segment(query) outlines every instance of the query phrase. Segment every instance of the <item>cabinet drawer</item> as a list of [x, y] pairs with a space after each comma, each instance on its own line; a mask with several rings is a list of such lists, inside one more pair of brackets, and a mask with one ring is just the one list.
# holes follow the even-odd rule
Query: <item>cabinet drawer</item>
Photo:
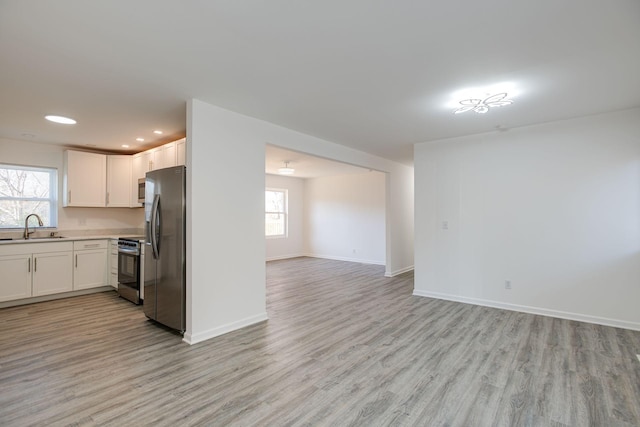
[[108, 246], [108, 240], [85, 240], [83, 241], [74, 241], [73, 248], [76, 252], [78, 250], [99, 249], [106, 249]]
[[39, 242], [34, 239], [35, 243], [28, 242], [12, 244], [4, 244], [0, 246], [0, 256], [9, 255], [43, 253], [67, 251], [72, 250], [72, 242]]

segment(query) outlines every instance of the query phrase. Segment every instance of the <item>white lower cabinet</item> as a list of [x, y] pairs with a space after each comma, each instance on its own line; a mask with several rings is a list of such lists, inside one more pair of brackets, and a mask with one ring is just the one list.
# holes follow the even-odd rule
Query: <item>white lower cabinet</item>
[[27, 243], [15, 245], [4, 245], [0, 247], [0, 301], [7, 301], [71, 291], [73, 282], [72, 257], [73, 242], [57, 242], [55, 243]]
[[0, 286], [0, 301], [6, 301], [30, 297], [32, 296], [32, 290], [31, 286], [32, 278], [31, 268], [32, 258], [31, 254], [19, 254], [17, 255], [8, 255], [0, 256], [0, 272], [2, 279], [2, 283]]
[[33, 296], [38, 296], [73, 291], [72, 284], [73, 273], [71, 268], [72, 254], [70, 251], [61, 252], [34, 254], [33, 259], [33, 279], [32, 286]]
[[73, 243], [74, 249], [74, 263], [73, 286], [73, 290], [79, 290], [105, 286], [107, 278], [107, 252], [108, 240], [88, 240], [86, 241], [77, 241]]
[[10, 301], [107, 286], [117, 287], [117, 240], [115, 240], [110, 251], [108, 239], [58, 242], [28, 242], [16, 244], [0, 245], [0, 302]]
[[109, 277], [108, 284], [112, 286], [114, 289], [118, 289], [118, 239], [111, 239], [109, 245]]

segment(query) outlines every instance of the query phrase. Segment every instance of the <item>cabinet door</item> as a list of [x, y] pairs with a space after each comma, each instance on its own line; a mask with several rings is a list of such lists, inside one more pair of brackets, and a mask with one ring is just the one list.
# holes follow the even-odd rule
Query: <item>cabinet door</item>
[[154, 170], [154, 154], [153, 150], [149, 150], [142, 153], [143, 161], [143, 172], [142, 177], [145, 177], [147, 172]]
[[52, 294], [72, 291], [73, 278], [72, 263], [72, 251], [65, 252], [43, 253], [33, 255], [33, 296], [47, 295]]
[[186, 139], [182, 139], [176, 142], [176, 165], [186, 165]]
[[109, 248], [109, 277], [108, 284], [117, 290], [118, 284], [118, 249], [117, 245], [119, 240], [115, 239], [110, 241]]
[[141, 178], [145, 178], [146, 172], [151, 171], [152, 161], [152, 155], [151, 151], [147, 151], [138, 153], [133, 156], [132, 163], [133, 179], [137, 185], [137, 180]]
[[98, 249], [94, 250], [90, 250], [76, 251], [74, 254], [75, 258], [74, 263], [73, 289], [78, 290], [104, 286], [106, 285], [107, 271], [107, 249]]
[[6, 301], [30, 297], [32, 296], [31, 280], [32, 260], [31, 255], [22, 254], [20, 255], [12, 255], [0, 256], [0, 276], [2, 279], [0, 282], [0, 301]]
[[135, 154], [133, 157], [133, 164], [132, 168], [134, 172], [133, 176], [136, 181], [140, 178], [144, 178], [147, 172], [153, 169], [152, 168], [153, 155], [152, 150], [148, 150], [140, 153]]
[[107, 207], [129, 207], [131, 203], [131, 156], [125, 155], [109, 155], [107, 158]]
[[162, 167], [164, 168], [176, 166], [176, 146], [175, 142], [171, 142], [162, 146]]
[[96, 207], [105, 207], [106, 179], [106, 155], [68, 150], [64, 152], [64, 181], [63, 206]]
[[155, 170], [160, 169], [164, 167], [164, 162], [163, 164], [164, 159], [161, 147], [160, 147], [150, 150], [151, 159], [151, 163], [150, 170]]

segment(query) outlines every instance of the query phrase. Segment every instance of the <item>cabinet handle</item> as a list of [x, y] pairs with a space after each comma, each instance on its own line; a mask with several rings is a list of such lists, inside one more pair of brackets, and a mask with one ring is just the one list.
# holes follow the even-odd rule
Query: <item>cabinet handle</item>
[[71, 190], [69, 190], [68, 193], [68, 202], [70, 205], [71, 201]]
[[83, 245], [85, 249], [86, 248], [92, 248], [97, 247], [100, 245], [96, 243], [97, 244], [87, 244]]
[[28, 261], [28, 272], [31, 272], [31, 258], [29, 258]]
[[109, 192], [107, 192], [106, 195], [106, 205], [110, 204], [109, 203]]
[[75, 266], [77, 269], [78, 265], [78, 256], [76, 253], [75, 258]]
[[37, 272], [37, 258], [34, 258], [34, 273]]

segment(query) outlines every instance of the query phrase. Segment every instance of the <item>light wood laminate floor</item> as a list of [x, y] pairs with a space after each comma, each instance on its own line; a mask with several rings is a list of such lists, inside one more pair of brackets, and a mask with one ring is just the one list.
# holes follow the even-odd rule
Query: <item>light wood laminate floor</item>
[[383, 278], [383, 267], [309, 258], [267, 262], [268, 321], [192, 346], [183, 343], [180, 337], [147, 321], [141, 309], [109, 292], [0, 310], [0, 426], [54, 425], [173, 426], [201, 425], [220, 426], [351, 426], [443, 426], [639, 426], [640, 418], [640, 332], [412, 296], [413, 276], [410, 272], [395, 278]]

